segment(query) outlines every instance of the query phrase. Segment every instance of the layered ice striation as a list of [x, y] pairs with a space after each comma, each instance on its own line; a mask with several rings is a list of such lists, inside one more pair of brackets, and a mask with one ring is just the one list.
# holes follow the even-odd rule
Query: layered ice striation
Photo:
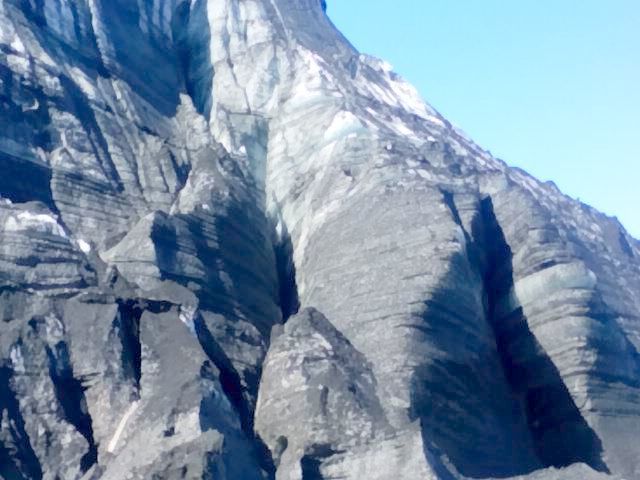
[[387, 63], [358, 52], [332, 25], [322, 0], [4, 0], [0, 2], [0, 476], [9, 479], [313, 479], [640, 478], [640, 245], [619, 223], [497, 159], [471, 141], [423, 100]]

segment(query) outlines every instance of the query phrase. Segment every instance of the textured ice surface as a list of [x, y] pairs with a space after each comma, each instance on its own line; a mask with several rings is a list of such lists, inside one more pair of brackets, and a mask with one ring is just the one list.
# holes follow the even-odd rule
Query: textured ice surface
[[0, 0], [0, 477], [12, 479], [322, 479], [457, 479], [486, 478], [561, 479], [640, 478], [640, 244], [616, 221], [491, 156], [434, 110], [385, 62], [357, 52], [331, 24], [320, 0]]

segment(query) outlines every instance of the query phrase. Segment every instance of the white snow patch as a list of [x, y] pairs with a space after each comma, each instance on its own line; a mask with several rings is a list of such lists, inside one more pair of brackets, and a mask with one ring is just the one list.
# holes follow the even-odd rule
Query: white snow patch
[[196, 335], [195, 325], [194, 321], [196, 309], [191, 306], [182, 306], [180, 310], [179, 317], [180, 321], [185, 324], [192, 334]]
[[417, 138], [416, 133], [406, 126], [401, 120], [395, 118], [390, 125], [396, 132], [402, 136], [409, 137]]
[[24, 371], [24, 359], [20, 345], [13, 345], [10, 351], [10, 358], [14, 372], [20, 373]]
[[324, 137], [328, 141], [333, 140], [347, 136], [352, 133], [357, 133], [363, 130], [364, 126], [356, 116], [350, 112], [346, 111], [338, 112], [325, 132]]
[[96, 98], [96, 89], [89, 77], [82, 72], [79, 68], [73, 67], [71, 70], [72, 77], [75, 82], [82, 91], [90, 98]]
[[289, 100], [293, 107], [307, 106], [311, 104], [325, 100], [331, 101], [332, 97], [342, 97], [342, 93], [335, 91], [335, 83], [332, 76], [324, 66], [324, 60], [318, 55], [298, 45], [296, 51], [300, 59], [304, 65], [300, 70], [305, 73], [300, 77], [291, 91]]
[[397, 99], [393, 94], [392, 89], [388, 88], [384, 88], [378, 84], [369, 82], [367, 85], [367, 88], [372, 95], [376, 98], [382, 102], [394, 107], [400, 107], [399, 103]]
[[331, 352], [333, 351], [333, 347], [327, 340], [324, 336], [318, 333], [314, 333], [311, 337], [311, 339], [317, 344], [313, 347], [318, 347], [323, 349], [327, 352]]
[[66, 132], [63, 130], [60, 132], [61, 136], [62, 148], [67, 149], [69, 148], [68, 141], [66, 136]]
[[14, 55], [7, 55], [6, 60], [10, 68], [15, 71], [19, 73], [24, 73], [28, 72], [30, 67], [30, 63], [28, 59], [20, 56]]
[[23, 43], [18, 35], [15, 35], [13, 40], [10, 45], [16, 51], [20, 53], [25, 53], [25, 47]]
[[362, 78], [358, 82], [360, 87], [382, 102], [394, 107], [399, 107], [410, 113], [412, 113], [440, 126], [445, 126], [445, 124], [434, 109], [427, 104], [422, 98], [415, 87], [393, 72], [393, 67], [388, 63], [384, 61], [368, 55], [360, 55], [360, 61], [377, 71], [380, 74], [378, 82]]
[[47, 341], [51, 344], [57, 343], [59, 341], [63, 338], [65, 333], [65, 329], [63, 324], [59, 318], [51, 313], [45, 317], [45, 324]]
[[86, 254], [90, 252], [91, 252], [91, 246], [89, 243], [82, 239], [77, 239], [76, 243], [82, 252]]
[[462, 252], [466, 254], [467, 248], [467, 239], [464, 231], [462, 227], [460, 226], [456, 227], [455, 236], [457, 243], [459, 243], [462, 249]]
[[305, 106], [315, 100], [322, 99], [324, 96], [322, 92], [318, 86], [312, 85], [311, 86], [304, 82], [300, 82], [292, 89], [291, 96], [291, 102], [296, 106]]
[[62, 237], [67, 238], [65, 231], [54, 216], [47, 214], [35, 214], [28, 211], [24, 211], [15, 216], [9, 216], [5, 223], [5, 230], [16, 232], [28, 230], [35, 230], [43, 233], [47, 233]]
[[115, 432], [108, 445], [107, 450], [108, 452], [113, 453], [128, 421], [131, 416], [136, 410], [139, 404], [139, 401], [134, 401], [129, 407], [121, 419], [117, 427]]
[[23, 112], [32, 111], [38, 110], [38, 109], [40, 105], [38, 100], [36, 99], [34, 99], [34, 101], [32, 105], [25, 107], [23, 105], [22, 110]]
[[403, 108], [428, 120], [439, 125], [444, 126], [444, 122], [433, 114], [436, 113], [430, 109], [413, 86], [407, 82], [401, 79], [397, 80], [390, 79], [388, 83], [391, 90]]
[[319, 55], [312, 51], [302, 47], [298, 47], [296, 50], [309, 69], [311, 73], [315, 75], [319, 75], [321, 70], [320, 64], [324, 61]]

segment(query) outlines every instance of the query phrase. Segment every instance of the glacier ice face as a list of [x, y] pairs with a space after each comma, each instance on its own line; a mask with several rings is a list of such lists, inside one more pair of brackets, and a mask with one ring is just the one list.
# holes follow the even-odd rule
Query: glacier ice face
[[640, 474], [638, 431], [640, 427], [640, 245], [614, 220], [491, 156], [450, 124], [385, 62], [357, 52], [331, 24], [321, 0], [3, 0], [0, 9], [0, 476], [21, 479], [224, 478], [228, 479], [413, 478], [637, 478]]

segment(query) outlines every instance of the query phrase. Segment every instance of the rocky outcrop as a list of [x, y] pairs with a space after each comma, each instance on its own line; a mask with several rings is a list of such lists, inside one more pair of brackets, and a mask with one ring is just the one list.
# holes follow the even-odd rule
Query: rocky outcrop
[[[312, 469], [320, 475], [320, 466], [324, 459], [353, 448], [374, 444], [385, 437], [389, 427], [376, 392], [375, 379], [366, 358], [316, 309], [305, 309], [287, 321], [284, 327], [274, 327], [269, 353], [263, 365], [260, 394], [256, 412], [256, 428], [271, 450], [278, 468], [278, 478], [291, 478], [306, 477]], [[301, 422], [289, 422], [290, 418], [299, 418]], [[399, 470], [389, 468], [386, 475]]]
[[638, 431], [640, 427], [640, 244], [617, 222], [486, 153], [428, 105], [386, 63], [357, 52], [332, 25], [320, 0], [3, 0], [0, 4], [0, 476], [10, 479], [106, 479], [141, 478], [292, 479], [639, 478]]

